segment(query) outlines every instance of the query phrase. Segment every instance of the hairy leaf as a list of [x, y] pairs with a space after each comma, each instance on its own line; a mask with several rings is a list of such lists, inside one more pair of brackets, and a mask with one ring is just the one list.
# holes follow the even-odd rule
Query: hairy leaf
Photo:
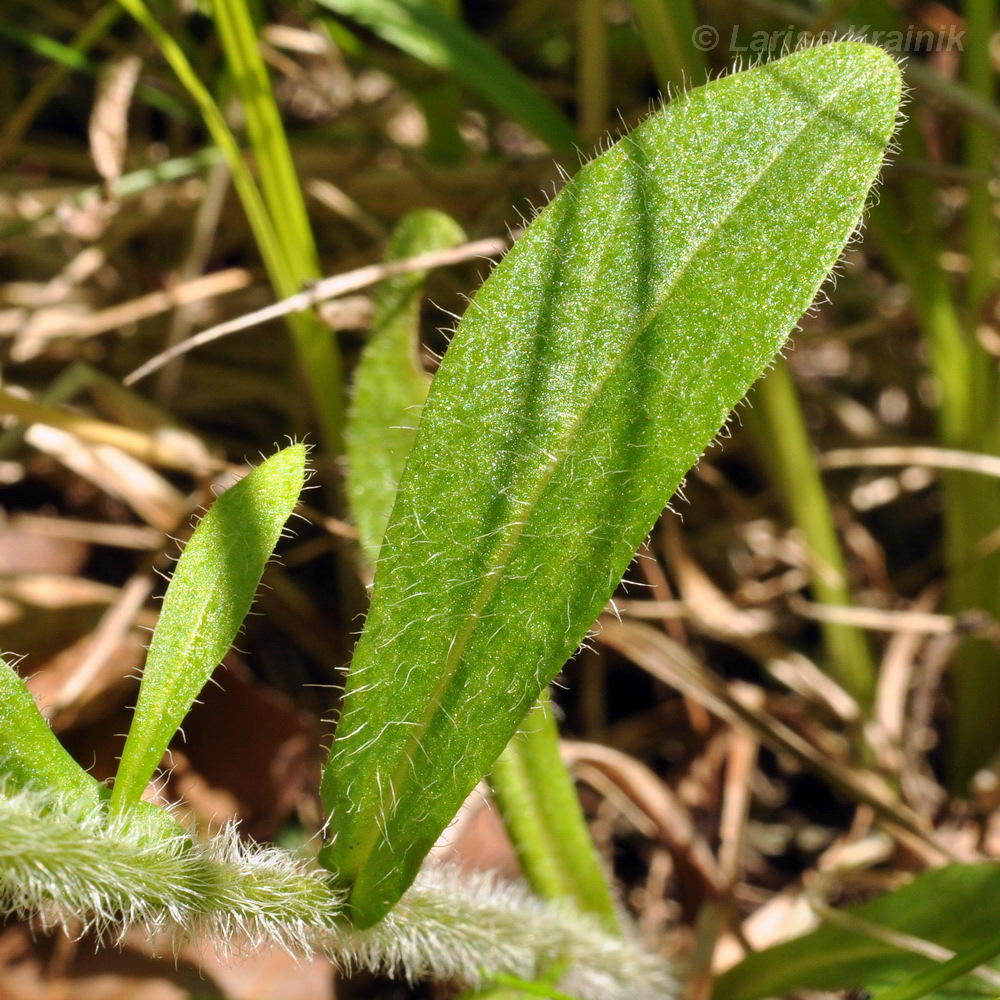
[[711, 83], [677, 99], [585, 167], [525, 233], [471, 303], [434, 381], [381, 550], [369, 616], [351, 667], [343, 711], [321, 788], [333, 838], [320, 857], [349, 890], [353, 917], [363, 927], [383, 916], [411, 881], [429, 847], [508, 741], [542, 689], [579, 645], [669, 497], [813, 299], [855, 228], [893, 130], [902, 85], [896, 63], [877, 47], [845, 42], [815, 48]]
[[58, 792], [73, 798], [97, 803], [107, 790], [77, 764], [61, 744], [36, 705], [24, 682], [7, 662], [0, 657], [0, 773], [7, 785], [19, 789], [29, 787], [50, 792]]
[[306, 448], [298, 443], [272, 456], [225, 492], [205, 514], [177, 562], [149, 650], [133, 721], [125, 744], [112, 795], [112, 810], [120, 812], [136, 804], [193, 702], [233, 642], [249, 610], [265, 566], [296, 503], [304, 482]]
[[[375, 296], [371, 338], [365, 348], [354, 377], [353, 398], [347, 425], [348, 495], [363, 548], [371, 563], [375, 563], [407, 456], [412, 447], [421, 410], [431, 383], [417, 357], [420, 291], [428, 272], [418, 271], [395, 276], [382, 282]], [[462, 229], [449, 215], [433, 210], [416, 210], [404, 217], [394, 232], [385, 260], [392, 261], [456, 245], [465, 238]]]

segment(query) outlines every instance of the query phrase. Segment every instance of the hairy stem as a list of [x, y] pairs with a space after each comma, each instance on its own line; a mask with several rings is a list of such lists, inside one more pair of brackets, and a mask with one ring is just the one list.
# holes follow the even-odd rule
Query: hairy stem
[[152, 934], [165, 931], [180, 939], [202, 935], [223, 952], [233, 947], [277, 945], [297, 955], [326, 954], [345, 970], [359, 968], [412, 980], [427, 977], [478, 987], [501, 975], [530, 980], [561, 962], [568, 970], [558, 987], [581, 999], [652, 1000], [674, 996], [677, 990], [667, 965], [632, 944], [603, 931], [596, 921], [565, 906], [540, 901], [516, 885], [505, 885], [490, 876], [463, 877], [450, 867], [428, 867], [390, 915], [366, 931], [353, 930], [344, 918], [343, 895], [332, 887], [328, 876], [303, 859], [277, 848], [241, 843], [233, 826], [208, 842], [196, 842], [145, 812], [112, 819], [99, 804], [8, 786], [0, 791], [0, 917], [40, 914], [49, 924], [69, 926], [76, 921], [106, 939], [118, 940], [133, 926]]

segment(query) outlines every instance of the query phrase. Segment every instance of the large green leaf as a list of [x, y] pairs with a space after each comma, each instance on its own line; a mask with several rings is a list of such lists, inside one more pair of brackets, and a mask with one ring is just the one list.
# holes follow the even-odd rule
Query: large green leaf
[[[889, 944], [879, 930], [897, 932], [956, 952], [972, 948], [1000, 927], [1000, 864], [954, 865], [926, 873], [903, 888], [842, 912], [854, 925], [828, 924], [813, 932], [748, 956], [716, 981], [713, 1000], [758, 1000], [802, 989], [830, 991], [857, 987], [875, 991], [901, 983], [939, 964], [938, 960]], [[996, 986], [973, 977], [962, 977], [930, 995], [943, 999], [998, 995]]]
[[262, 572], [296, 503], [304, 482], [306, 447], [297, 443], [266, 460], [218, 498], [202, 519], [177, 562], [148, 653], [138, 699], [112, 792], [112, 809], [118, 813], [135, 805], [198, 694], [231, 646], [251, 606]]
[[[355, 373], [346, 436], [348, 467], [347, 491], [362, 546], [372, 565], [376, 561], [402, 471], [416, 435], [416, 428], [431, 380], [422, 369], [417, 355], [420, 291], [428, 272], [418, 271], [397, 275], [382, 282], [375, 295], [371, 334]], [[392, 261], [456, 245], [465, 238], [462, 229], [448, 214], [425, 208], [408, 213], [396, 227], [385, 260]]]
[[882, 49], [846, 42], [810, 49], [697, 89], [668, 105], [586, 167], [529, 228], [470, 304], [433, 384], [382, 547], [370, 613], [351, 667], [342, 715], [321, 786], [333, 838], [320, 857], [350, 891], [354, 920], [363, 927], [381, 918], [410, 882], [431, 844], [499, 754], [545, 685], [580, 644], [667, 500], [806, 309], [855, 228], [893, 129], [901, 89], [898, 67]]
[[576, 137], [573, 127], [563, 114], [536, 91], [530, 82], [493, 48], [481, 40], [459, 21], [428, 0], [318, 0], [322, 5], [339, 14], [350, 17], [369, 28], [386, 41], [427, 65], [447, 71], [483, 98], [498, 106], [555, 150], [570, 149]]

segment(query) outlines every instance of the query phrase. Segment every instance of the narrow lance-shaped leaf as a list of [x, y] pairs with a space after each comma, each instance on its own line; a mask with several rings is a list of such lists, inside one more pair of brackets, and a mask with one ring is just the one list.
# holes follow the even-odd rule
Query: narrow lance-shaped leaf
[[306, 447], [297, 443], [268, 459], [220, 496], [205, 514], [177, 562], [149, 650], [135, 712], [116, 777], [111, 804], [116, 813], [137, 803], [166, 749], [200, 691], [231, 646], [251, 605], [265, 566], [296, 503], [304, 482]]
[[[371, 563], [375, 563], [407, 456], [412, 447], [421, 410], [431, 382], [422, 369], [417, 355], [420, 293], [427, 271], [417, 271], [395, 276], [382, 282], [375, 294], [371, 336], [356, 370], [346, 438], [348, 465], [347, 492], [363, 548]], [[454, 246], [465, 238], [461, 227], [447, 214], [433, 210], [416, 210], [404, 217], [394, 232], [386, 256], [387, 262]]]
[[428, 848], [508, 741], [538, 695], [580, 643], [671, 494], [809, 305], [855, 228], [894, 127], [902, 83], [895, 63], [882, 49], [844, 41], [803, 51], [684, 94], [588, 165], [528, 229], [471, 303], [432, 386], [380, 554], [370, 613], [351, 667], [343, 710], [322, 787], [333, 839], [320, 857], [349, 890], [354, 920], [363, 927], [382, 917], [413, 878]]

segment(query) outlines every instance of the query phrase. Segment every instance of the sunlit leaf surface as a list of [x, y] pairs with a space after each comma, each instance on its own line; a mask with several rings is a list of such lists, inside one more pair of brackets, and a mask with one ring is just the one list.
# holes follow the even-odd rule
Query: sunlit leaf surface
[[348, 888], [355, 921], [365, 927], [382, 917], [410, 883], [429, 847], [507, 743], [545, 685], [576, 650], [669, 497], [809, 306], [855, 228], [894, 127], [900, 94], [899, 69], [884, 51], [864, 44], [836, 42], [713, 82], [677, 99], [585, 167], [525, 233], [472, 301], [435, 379], [383, 543], [369, 615], [350, 670], [345, 703], [322, 786], [332, 839], [321, 858]]

